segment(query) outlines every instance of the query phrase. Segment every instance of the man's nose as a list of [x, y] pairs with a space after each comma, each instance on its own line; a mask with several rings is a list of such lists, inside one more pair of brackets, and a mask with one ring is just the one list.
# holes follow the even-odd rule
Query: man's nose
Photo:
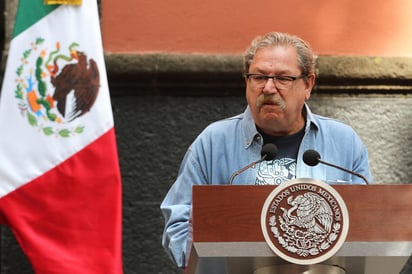
[[278, 92], [279, 91], [274, 80], [275, 79], [268, 78], [263, 88], [263, 93], [268, 94], [273, 94]]

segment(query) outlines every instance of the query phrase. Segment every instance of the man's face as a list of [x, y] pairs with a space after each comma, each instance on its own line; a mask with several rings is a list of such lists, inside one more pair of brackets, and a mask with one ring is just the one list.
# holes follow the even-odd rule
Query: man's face
[[[276, 80], [268, 79], [264, 86], [256, 85], [254, 79], [246, 79], [246, 98], [251, 110], [255, 122], [258, 127], [266, 133], [272, 135], [289, 135], [297, 132], [303, 127], [305, 122], [302, 113], [303, 106], [306, 100], [310, 99], [311, 90], [314, 84], [315, 79], [314, 75], [309, 75], [307, 84], [304, 79], [297, 79], [283, 85]], [[301, 76], [301, 71], [298, 65], [296, 48], [289, 46], [279, 46], [260, 49], [256, 54], [250, 66], [248, 74], [260, 74], [270, 76], [288, 76], [297, 77]]]

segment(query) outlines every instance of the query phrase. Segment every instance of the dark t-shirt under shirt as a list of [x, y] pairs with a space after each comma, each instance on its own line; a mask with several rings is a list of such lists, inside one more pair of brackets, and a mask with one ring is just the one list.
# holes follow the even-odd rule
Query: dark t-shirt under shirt
[[264, 133], [258, 129], [263, 138], [265, 144], [268, 143], [272, 143], [276, 145], [279, 150], [275, 159], [270, 161], [264, 161], [259, 164], [255, 185], [278, 185], [284, 182], [295, 178], [298, 150], [305, 132], [303, 127], [300, 131], [293, 135], [279, 136], [272, 136]]

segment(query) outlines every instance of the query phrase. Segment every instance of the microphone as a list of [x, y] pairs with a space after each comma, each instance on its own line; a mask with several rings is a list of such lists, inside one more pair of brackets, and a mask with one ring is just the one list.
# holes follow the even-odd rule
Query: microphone
[[277, 146], [271, 143], [267, 143], [269, 144], [264, 144], [261, 151], [261, 157], [260, 159], [256, 161], [251, 163], [248, 165], [237, 171], [232, 174], [229, 181], [229, 185], [232, 185], [234, 178], [238, 175], [244, 171], [248, 169], [254, 165], [259, 163], [265, 160], [269, 160], [267, 161], [273, 160], [276, 156], [278, 152], [278, 150]]
[[348, 173], [352, 174], [361, 178], [365, 181], [366, 184], [369, 184], [368, 179], [367, 181], [366, 177], [361, 174], [355, 172], [336, 165], [326, 162], [321, 160], [321, 157], [319, 153], [315, 150], [310, 149], [305, 151], [303, 155], [303, 159], [304, 163], [310, 166], [315, 166], [320, 163], [333, 167]]

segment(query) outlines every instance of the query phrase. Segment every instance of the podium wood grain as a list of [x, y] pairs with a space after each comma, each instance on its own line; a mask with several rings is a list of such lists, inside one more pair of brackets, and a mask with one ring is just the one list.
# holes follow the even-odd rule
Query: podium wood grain
[[[262, 207], [269, 194], [274, 190], [275, 186], [233, 185], [212, 186], [193, 186], [193, 201], [192, 224], [194, 233], [193, 238], [194, 242], [264, 242], [260, 224]], [[386, 185], [337, 185], [333, 186], [342, 197], [348, 209], [349, 215], [349, 230], [346, 242], [379, 242], [412, 241], [412, 185], [406, 184], [388, 184]]]

